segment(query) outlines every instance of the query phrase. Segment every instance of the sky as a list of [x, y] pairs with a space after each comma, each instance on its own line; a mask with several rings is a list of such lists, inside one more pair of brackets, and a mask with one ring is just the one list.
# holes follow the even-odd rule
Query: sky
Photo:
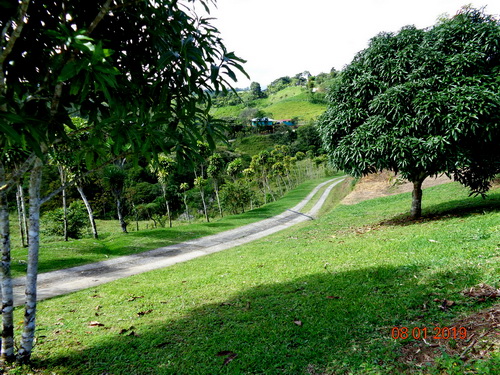
[[381, 32], [397, 32], [405, 25], [414, 25], [419, 28], [431, 27], [443, 15], [453, 16], [464, 4], [471, 4], [477, 8], [486, 7], [486, 14], [500, 15], [500, 0], [302, 0], [216, 0], [217, 8], [212, 9], [210, 16], [216, 18], [210, 22], [219, 29], [222, 38], [229, 51], [234, 51], [236, 55], [246, 60], [245, 69], [250, 76], [250, 80], [241, 75], [233, 86], [239, 88], [248, 87], [251, 82], [257, 82], [264, 88], [274, 80], [283, 76], [292, 76], [307, 70], [313, 75], [329, 71], [333, 68], [340, 70], [352, 61], [356, 53], [366, 48], [371, 38]]

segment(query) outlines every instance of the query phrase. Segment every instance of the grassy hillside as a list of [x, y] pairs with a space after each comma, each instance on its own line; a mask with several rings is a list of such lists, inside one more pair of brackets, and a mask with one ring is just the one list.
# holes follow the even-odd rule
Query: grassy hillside
[[[445, 340], [399, 339], [390, 338], [392, 327], [426, 328], [459, 326], [458, 320], [493, 306], [492, 299], [475, 299], [465, 296], [461, 291], [482, 283], [499, 287], [500, 247], [500, 189], [494, 190], [486, 200], [468, 197], [467, 190], [453, 183], [426, 189], [424, 193], [424, 218], [416, 222], [406, 220], [411, 194], [404, 194], [367, 201], [350, 206], [339, 206], [318, 220], [308, 222], [255, 242], [170, 267], [40, 303], [38, 340], [35, 352], [36, 366], [44, 374], [319, 374], [466, 373], [493, 373], [500, 363], [498, 347], [490, 343], [483, 345], [486, 335], [474, 344], [471, 330], [466, 338], [457, 337]], [[490, 359], [474, 361], [467, 359], [488, 348], [494, 351]], [[426, 361], [410, 361], [420, 352], [431, 353]], [[476, 340], [483, 333], [474, 331]]]
[[[326, 110], [326, 104], [312, 104], [305, 88], [295, 86], [293, 87], [288, 87], [266, 98], [252, 101], [251, 107], [264, 111], [270, 117], [276, 119], [284, 119], [299, 118], [300, 121], [306, 123], [316, 118]], [[246, 108], [248, 104], [243, 103], [233, 106], [226, 106], [212, 109], [212, 114], [216, 117], [238, 117], [242, 110]], [[242, 93], [242, 99], [245, 100], [244, 95]]]
[[233, 145], [234, 149], [242, 153], [252, 156], [257, 154], [261, 151], [271, 149], [276, 145], [268, 134], [257, 135], [252, 135], [244, 137], [238, 138], [234, 141]]

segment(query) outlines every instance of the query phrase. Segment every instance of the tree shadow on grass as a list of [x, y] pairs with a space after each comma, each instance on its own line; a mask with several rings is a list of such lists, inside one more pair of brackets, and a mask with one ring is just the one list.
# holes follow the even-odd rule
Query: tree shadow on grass
[[[39, 260], [39, 264], [38, 267], [41, 272], [47, 272], [67, 268], [68, 266], [79, 265], [88, 263], [88, 259], [77, 257], [66, 257], [68, 258], [57, 259], [43, 260]], [[27, 262], [12, 262], [11, 266], [11, 270], [14, 277], [18, 277], [26, 274], [27, 268]]]
[[408, 213], [402, 214], [380, 223], [381, 225], [398, 226], [403, 226], [432, 221], [446, 220], [456, 218], [464, 218], [474, 215], [500, 211], [500, 193], [495, 193], [493, 194], [489, 194], [486, 198], [474, 197], [462, 200], [457, 200], [449, 201], [439, 204], [427, 207], [423, 209], [422, 217], [417, 219], [412, 218]]
[[[161, 285], [155, 285], [156, 292], [132, 302], [124, 302], [119, 306], [106, 304], [106, 289], [94, 291], [102, 297], [98, 302], [100, 317], [94, 317], [95, 310], [89, 307], [88, 312], [78, 312], [78, 317], [62, 310], [60, 320], [67, 323], [73, 320], [80, 321], [82, 333], [59, 331], [39, 341], [40, 352], [51, 352], [52, 343], [61, 339], [62, 335], [76, 344], [44, 360], [35, 358], [35, 368], [44, 368], [68, 374], [313, 374], [326, 372], [330, 374], [361, 373], [370, 368], [381, 369], [382, 374], [408, 370], [398, 359], [401, 340], [391, 340], [391, 327], [432, 327], [441, 323], [448, 324], [458, 311], [472, 308], [460, 291], [466, 286], [475, 285], [481, 281], [477, 268], [463, 267], [452, 272], [425, 273], [428, 265], [413, 265], [402, 267], [377, 267], [334, 273], [318, 273], [281, 283], [257, 285], [217, 303], [209, 303], [193, 308], [180, 308], [180, 318], [166, 316], [165, 306], [183, 296]], [[85, 335], [102, 335], [97, 343], [86, 348]], [[136, 292], [129, 281], [123, 293], [124, 301]], [[457, 305], [444, 309], [435, 299], [453, 300]], [[87, 322], [98, 319], [104, 327], [87, 328]], [[232, 284], [215, 282], [215, 287], [223, 290]], [[122, 319], [106, 318], [107, 314], [116, 317], [117, 308]], [[71, 302], [66, 299], [63, 304], [71, 307]], [[73, 298], [83, 298], [80, 293]]]

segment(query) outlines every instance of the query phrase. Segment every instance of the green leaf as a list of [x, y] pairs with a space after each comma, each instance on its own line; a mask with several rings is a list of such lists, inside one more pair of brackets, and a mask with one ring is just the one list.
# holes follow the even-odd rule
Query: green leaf
[[72, 78], [78, 73], [77, 64], [75, 61], [71, 61], [64, 66], [58, 78], [58, 82], [63, 82], [68, 80]]

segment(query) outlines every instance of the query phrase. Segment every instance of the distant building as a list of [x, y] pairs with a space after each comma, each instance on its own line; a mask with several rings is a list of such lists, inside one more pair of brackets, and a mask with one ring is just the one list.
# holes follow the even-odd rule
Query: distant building
[[294, 126], [295, 125], [292, 119], [279, 119], [281, 120], [277, 120], [277, 124], [282, 124], [290, 126]]
[[267, 117], [262, 117], [264, 118], [254, 118], [250, 121], [252, 122], [252, 126], [271, 126], [276, 124], [277, 122], [277, 121]]
[[266, 117], [262, 117], [264, 118], [254, 118], [251, 120], [252, 126], [270, 126], [283, 124], [284, 125], [293, 126], [295, 125], [292, 119], [284, 119], [276, 120]]

